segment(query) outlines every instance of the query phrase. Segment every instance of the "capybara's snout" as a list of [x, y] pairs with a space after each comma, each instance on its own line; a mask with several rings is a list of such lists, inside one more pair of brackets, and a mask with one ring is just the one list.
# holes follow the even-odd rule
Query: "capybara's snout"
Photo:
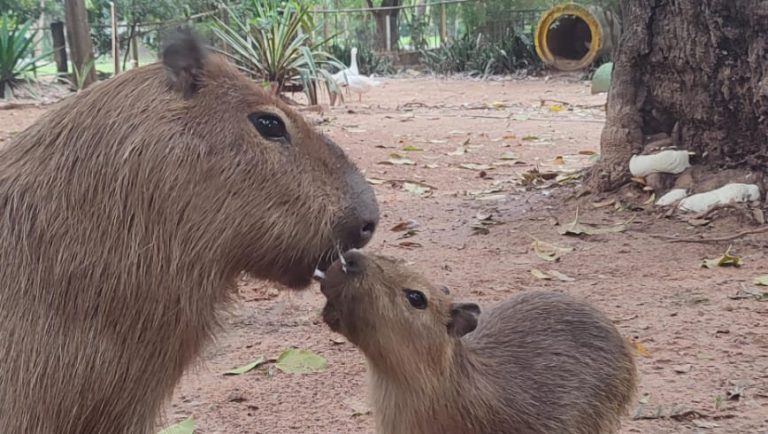
[[342, 251], [364, 247], [370, 242], [379, 223], [379, 210], [374, 191], [357, 169], [346, 172], [345, 179], [350, 200], [339, 222], [335, 228], [336, 235]]

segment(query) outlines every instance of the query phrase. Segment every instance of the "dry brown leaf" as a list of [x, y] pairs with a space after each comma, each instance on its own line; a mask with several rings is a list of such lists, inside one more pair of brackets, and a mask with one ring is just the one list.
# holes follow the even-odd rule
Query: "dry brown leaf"
[[542, 271], [535, 268], [532, 268], [530, 271], [531, 274], [538, 279], [547, 280], [551, 280], [552, 278], [553, 277], [547, 274]]

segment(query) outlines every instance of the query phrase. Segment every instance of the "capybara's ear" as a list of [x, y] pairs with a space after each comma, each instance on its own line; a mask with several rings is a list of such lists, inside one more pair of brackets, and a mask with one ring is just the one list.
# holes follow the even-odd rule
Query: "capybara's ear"
[[189, 27], [179, 27], [167, 34], [162, 51], [162, 61], [166, 69], [170, 85], [175, 90], [187, 98], [195, 94], [199, 88], [202, 81], [206, 52], [202, 43]]
[[474, 303], [452, 303], [450, 309], [451, 318], [448, 325], [448, 330], [449, 334], [456, 337], [460, 337], [474, 330], [477, 326], [480, 313], [480, 309], [478, 305]]

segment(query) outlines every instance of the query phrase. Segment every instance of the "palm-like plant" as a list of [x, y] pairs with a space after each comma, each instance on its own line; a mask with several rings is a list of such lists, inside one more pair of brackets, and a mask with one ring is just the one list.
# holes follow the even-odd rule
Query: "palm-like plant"
[[18, 26], [9, 15], [4, 13], [0, 22], [0, 99], [12, 95], [12, 90], [19, 82], [32, 80], [29, 74], [34, 70], [36, 62], [42, 58], [50, 55], [49, 52], [33, 58], [28, 57], [32, 48], [36, 32], [30, 32], [32, 20]]
[[313, 42], [310, 37], [313, 24], [309, 7], [300, 3], [294, 3], [278, 9], [277, 2], [266, 0], [253, 2], [255, 18], [251, 20], [240, 18], [230, 11], [230, 26], [216, 17], [213, 32], [223, 42], [230, 52], [224, 53], [234, 59], [239, 68], [251, 76], [269, 83], [272, 91], [277, 94], [285, 90], [302, 89], [312, 105], [317, 103], [317, 89], [320, 84], [324, 85], [329, 93], [339, 93], [339, 88], [326, 68], [333, 66], [340, 68], [344, 67], [338, 60], [320, 48], [325, 41]]

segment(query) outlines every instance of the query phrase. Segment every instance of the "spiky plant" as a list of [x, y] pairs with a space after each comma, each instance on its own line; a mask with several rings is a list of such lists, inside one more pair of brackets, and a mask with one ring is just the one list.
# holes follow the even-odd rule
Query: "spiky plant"
[[340, 62], [320, 48], [325, 41], [315, 42], [311, 40], [311, 33], [306, 30], [311, 22], [310, 7], [299, 2], [289, 4], [279, 8], [276, 2], [266, 0], [252, 2], [254, 19], [242, 18], [230, 11], [229, 25], [215, 17], [213, 32], [229, 50], [224, 53], [234, 59], [239, 68], [255, 78], [269, 83], [272, 91], [277, 94], [286, 90], [302, 89], [311, 104], [317, 104], [317, 87], [324, 86], [330, 94], [340, 92], [328, 69], [334, 67], [343, 68]]
[[45, 53], [35, 57], [30, 56], [37, 31], [30, 32], [32, 21], [17, 25], [15, 20], [5, 12], [0, 21], [0, 98], [13, 97], [13, 89], [21, 83], [35, 81], [31, 74], [35, 67], [37, 61], [51, 54]]

